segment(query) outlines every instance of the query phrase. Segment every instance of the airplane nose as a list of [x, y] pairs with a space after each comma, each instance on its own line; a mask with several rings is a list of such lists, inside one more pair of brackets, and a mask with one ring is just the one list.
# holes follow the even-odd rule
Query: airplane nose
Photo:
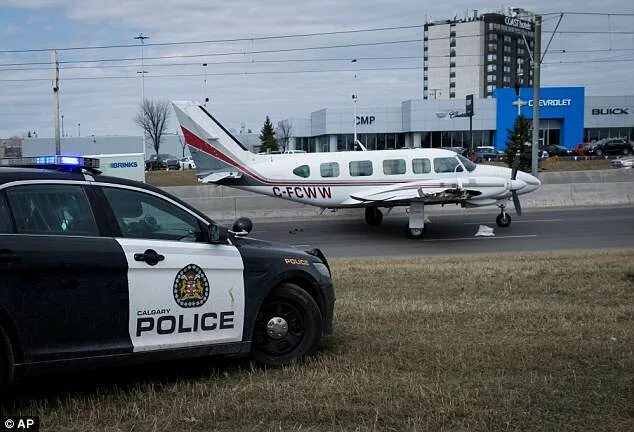
[[521, 171], [517, 173], [517, 180], [523, 181], [526, 185], [521, 192], [526, 193], [531, 192], [538, 189], [542, 182], [536, 177], [529, 174]]

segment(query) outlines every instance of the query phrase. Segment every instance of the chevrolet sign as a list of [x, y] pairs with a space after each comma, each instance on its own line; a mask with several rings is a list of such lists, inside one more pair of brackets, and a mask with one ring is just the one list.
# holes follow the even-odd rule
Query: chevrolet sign
[[[562, 107], [571, 106], [571, 103], [572, 99], [540, 99], [539, 103], [540, 107]], [[528, 101], [528, 106], [533, 106], [533, 101], [532, 99]]]

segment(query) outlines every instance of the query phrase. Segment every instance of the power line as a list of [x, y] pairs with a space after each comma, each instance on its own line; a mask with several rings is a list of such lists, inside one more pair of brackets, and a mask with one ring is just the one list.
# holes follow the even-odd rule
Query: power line
[[[261, 60], [238, 60], [214, 62], [205, 62], [209, 65], [244, 64], [265, 63], [284, 63], [307, 62], [329, 62], [340, 61], [351, 62], [351, 57], [343, 58], [319, 58], [297, 59]], [[78, 66], [68, 66], [60, 68], [60, 70], [83, 69], [99, 69], [122, 68], [137, 68], [138, 64], [124, 64], [126, 65]], [[419, 55], [417, 56], [395, 56], [373, 57], [354, 57], [358, 60], [366, 61], [383, 60], [389, 60], [422, 59], [423, 57]], [[162, 67], [185, 66], [201, 66], [202, 62], [189, 62], [185, 63], [163, 63], [145, 64], [146, 67]], [[7, 71], [25, 71], [50, 70], [50, 67], [22, 68], [18, 68], [0, 69], [0, 72]]]
[[[396, 30], [413, 29], [425, 26], [421, 24], [419, 25], [413, 25], [372, 28], [310, 33], [296, 34], [279, 35], [255, 37], [246, 37], [223, 39], [166, 42], [148, 43], [144, 45], [148, 47], [157, 46], [169, 46], [186, 45], [235, 42], [254, 41], [308, 37], [348, 34]], [[85, 50], [107, 49], [116, 48], [126, 48], [139, 47], [141, 44], [112, 44], [114, 45], [81, 46], [58, 48], [17, 49], [11, 50], [0, 50], [0, 53], [28, 53], [49, 51], [53, 49], [60, 51]]]
[[634, 13], [618, 13], [596, 12], [553, 12], [551, 13], [545, 13], [541, 14], [542, 16], [557, 15], [563, 14], [566, 15], [580, 15], [603, 16], [634, 16]]
[[[158, 60], [163, 59], [188, 58], [225, 56], [255, 54], [307, 51], [314, 50], [343, 48], [369, 46], [374, 46], [400, 44], [407, 43], [421, 42], [423, 39], [408, 39], [401, 40], [346, 44], [319, 46], [315, 46], [294, 48], [241, 51], [201, 54], [188, 54], [164, 56], [160, 56], [144, 57], [145, 60]], [[74, 60], [60, 61], [59, 64], [88, 63], [110, 62], [121, 61], [133, 61], [140, 60], [140, 57], [132, 58], [116, 58], [102, 59]], [[47, 65], [51, 62], [24, 62], [22, 63], [8, 63], [0, 64], [0, 67], [7, 66]]]
[[[253, 75], [301, 74], [306, 73], [327, 73], [369, 71], [389, 71], [412, 70], [420, 71], [420, 66], [414, 67], [395, 67], [340, 69], [326, 69], [304, 70], [282, 71], [246, 71], [226, 72], [208, 73], [207, 76], [230, 76]], [[543, 64], [551, 65], [560, 64], [604, 63], [611, 62], [634, 62], [634, 59], [597, 59], [595, 60], [563, 61], [557, 62], [544, 62]], [[63, 80], [67, 81], [99, 80], [120, 79], [139, 79], [135, 76], [124, 76], [70, 77]], [[197, 74], [174, 74], [148, 75], [147, 79], [166, 78], [175, 78], [202, 77], [206, 74], [199, 73]], [[22, 78], [18, 79], [0, 79], [0, 82], [21, 82], [50, 81], [50, 78]], [[475, 65], [457, 65], [456, 68], [470, 67], [469, 68], [484, 66], [483, 64], [477, 64]], [[445, 69], [447, 66], [431, 66], [428, 68], [441, 68]]]

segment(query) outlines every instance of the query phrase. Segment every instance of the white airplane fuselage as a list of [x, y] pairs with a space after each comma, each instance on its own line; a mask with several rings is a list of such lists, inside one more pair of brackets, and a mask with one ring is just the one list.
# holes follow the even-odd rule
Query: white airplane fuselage
[[[490, 205], [509, 198], [512, 181], [519, 195], [535, 191], [540, 185], [539, 180], [524, 172], [518, 172], [517, 180], [511, 181], [511, 168], [478, 164], [470, 172], [461, 160], [458, 172], [435, 172], [434, 158], [456, 158], [457, 154], [446, 149], [413, 149], [297, 154], [253, 155], [247, 162], [252, 181], [245, 181], [243, 172], [241, 181], [220, 181], [219, 183], [252, 192], [325, 208], [363, 207], [373, 205], [372, 201], [363, 201], [352, 198], [367, 193], [385, 194], [392, 196], [395, 188], [420, 188], [427, 196], [449, 188], [477, 190], [480, 194], [463, 201], [470, 206]], [[370, 161], [373, 174], [362, 176], [351, 176], [350, 163]], [[405, 169], [404, 174], [384, 174], [383, 161], [404, 161]], [[321, 165], [338, 163], [339, 173], [338, 177], [321, 177]], [[429, 173], [413, 173], [413, 160], [429, 160]], [[303, 166], [309, 166], [309, 174], [305, 177], [298, 176], [292, 171]], [[388, 200], [378, 205], [382, 207], [390, 207]], [[400, 201], [395, 201], [395, 205], [407, 205]], [[430, 204], [437, 203], [430, 199]]]

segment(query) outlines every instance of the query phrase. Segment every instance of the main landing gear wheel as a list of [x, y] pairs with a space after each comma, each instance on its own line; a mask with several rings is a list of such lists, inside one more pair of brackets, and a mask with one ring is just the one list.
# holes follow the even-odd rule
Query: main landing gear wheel
[[502, 211], [496, 218], [496, 222], [499, 227], [508, 227], [511, 223], [511, 218], [509, 214], [504, 211]]
[[292, 364], [300, 361], [315, 350], [321, 338], [322, 320], [320, 310], [314, 299], [303, 289], [293, 283], [284, 283], [275, 289], [265, 300], [257, 316], [253, 335], [252, 356], [260, 365], [272, 367], [279, 367]]
[[425, 232], [425, 228], [410, 228], [409, 231], [409, 237], [412, 239], [422, 239], [424, 236]]
[[368, 225], [373, 226], [377, 226], [381, 224], [383, 217], [382, 211], [375, 207], [366, 207], [365, 212], [365, 220]]

